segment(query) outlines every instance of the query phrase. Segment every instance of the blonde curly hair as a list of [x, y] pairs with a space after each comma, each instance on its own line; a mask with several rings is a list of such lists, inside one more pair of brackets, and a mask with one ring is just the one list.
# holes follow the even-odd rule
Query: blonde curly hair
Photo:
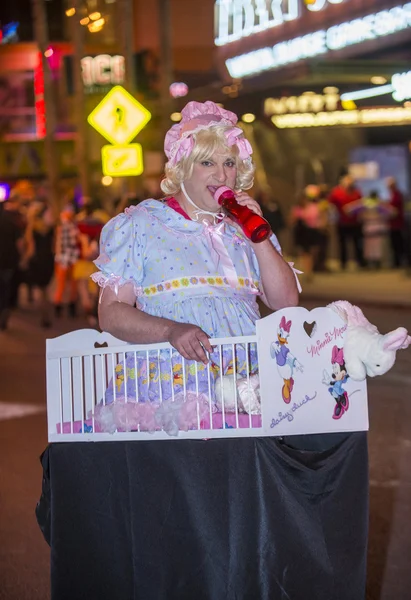
[[233, 128], [228, 125], [216, 125], [206, 129], [202, 129], [192, 134], [194, 145], [193, 149], [189, 156], [183, 158], [176, 164], [170, 167], [168, 162], [165, 167], [165, 176], [160, 185], [161, 189], [165, 194], [170, 195], [178, 193], [181, 189], [181, 183], [190, 178], [193, 170], [194, 164], [211, 158], [214, 153], [226, 154], [236, 159], [237, 175], [235, 184], [235, 188], [246, 190], [252, 187], [254, 179], [255, 166], [250, 158], [243, 160], [239, 159], [237, 146], [228, 146], [225, 132]]

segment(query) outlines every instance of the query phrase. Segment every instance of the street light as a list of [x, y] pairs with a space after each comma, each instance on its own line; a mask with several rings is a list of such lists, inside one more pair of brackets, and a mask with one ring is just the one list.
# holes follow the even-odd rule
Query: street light
[[89, 22], [88, 28], [91, 33], [100, 32], [103, 27], [105, 23], [105, 19], [103, 18], [101, 18], [97, 20], [90, 23]]
[[252, 113], [244, 113], [241, 118], [243, 122], [247, 123], [251, 123], [255, 121], [256, 118], [254, 114]]
[[181, 113], [179, 112], [173, 112], [170, 116], [171, 121], [176, 122], [177, 122], [181, 121], [182, 117]]

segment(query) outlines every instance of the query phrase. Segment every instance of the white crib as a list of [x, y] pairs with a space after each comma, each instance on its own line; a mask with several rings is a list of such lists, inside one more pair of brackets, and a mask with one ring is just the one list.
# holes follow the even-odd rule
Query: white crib
[[[309, 312], [302, 308], [285, 309], [258, 321], [256, 336], [211, 339], [214, 350], [207, 365], [185, 360], [169, 344], [131, 345], [121, 341], [108, 334], [90, 330], [78, 330], [47, 341], [47, 406], [49, 442], [175, 439], [203, 439], [363, 430], [368, 428], [366, 382], [353, 382], [349, 392], [353, 397], [350, 410], [339, 421], [331, 418], [332, 398], [320, 378], [329, 361], [329, 348], [320, 341], [328, 339], [330, 331], [339, 331], [336, 342], [341, 344], [344, 337], [343, 323], [337, 315], [328, 309], [322, 308], [311, 311], [310, 320], [317, 322], [313, 334], [307, 335], [302, 328]], [[283, 382], [270, 349], [276, 338], [282, 314], [293, 321], [294, 334], [289, 341], [290, 349], [305, 366], [304, 373], [295, 375], [293, 395], [286, 404], [281, 396]], [[318, 346], [324, 349], [323, 353], [309, 350]]]

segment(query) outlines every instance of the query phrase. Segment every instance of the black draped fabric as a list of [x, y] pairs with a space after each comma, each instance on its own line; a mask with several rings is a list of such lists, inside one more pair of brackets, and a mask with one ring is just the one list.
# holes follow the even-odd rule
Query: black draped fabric
[[49, 466], [51, 500], [49, 513], [51, 517], [51, 600], [311, 600], [363, 600], [365, 592], [368, 498], [367, 439], [365, 432], [347, 435], [305, 436], [298, 438], [249, 438], [200, 441], [163, 441], [55, 444], [50, 446], [42, 461]]

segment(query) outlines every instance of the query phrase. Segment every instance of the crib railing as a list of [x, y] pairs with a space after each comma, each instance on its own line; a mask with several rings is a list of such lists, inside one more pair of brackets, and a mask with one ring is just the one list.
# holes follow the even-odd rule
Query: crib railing
[[167, 343], [144, 345], [129, 345], [108, 334], [101, 334], [93, 330], [80, 330], [47, 341], [47, 404], [49, 441], [91, 441], [152, 439], [228, 437], [261, 435], [262, 416], [258, 385], [258, 360], [255, 336], [211, 339], [214, 350], [206, 365], [185, 359]]

